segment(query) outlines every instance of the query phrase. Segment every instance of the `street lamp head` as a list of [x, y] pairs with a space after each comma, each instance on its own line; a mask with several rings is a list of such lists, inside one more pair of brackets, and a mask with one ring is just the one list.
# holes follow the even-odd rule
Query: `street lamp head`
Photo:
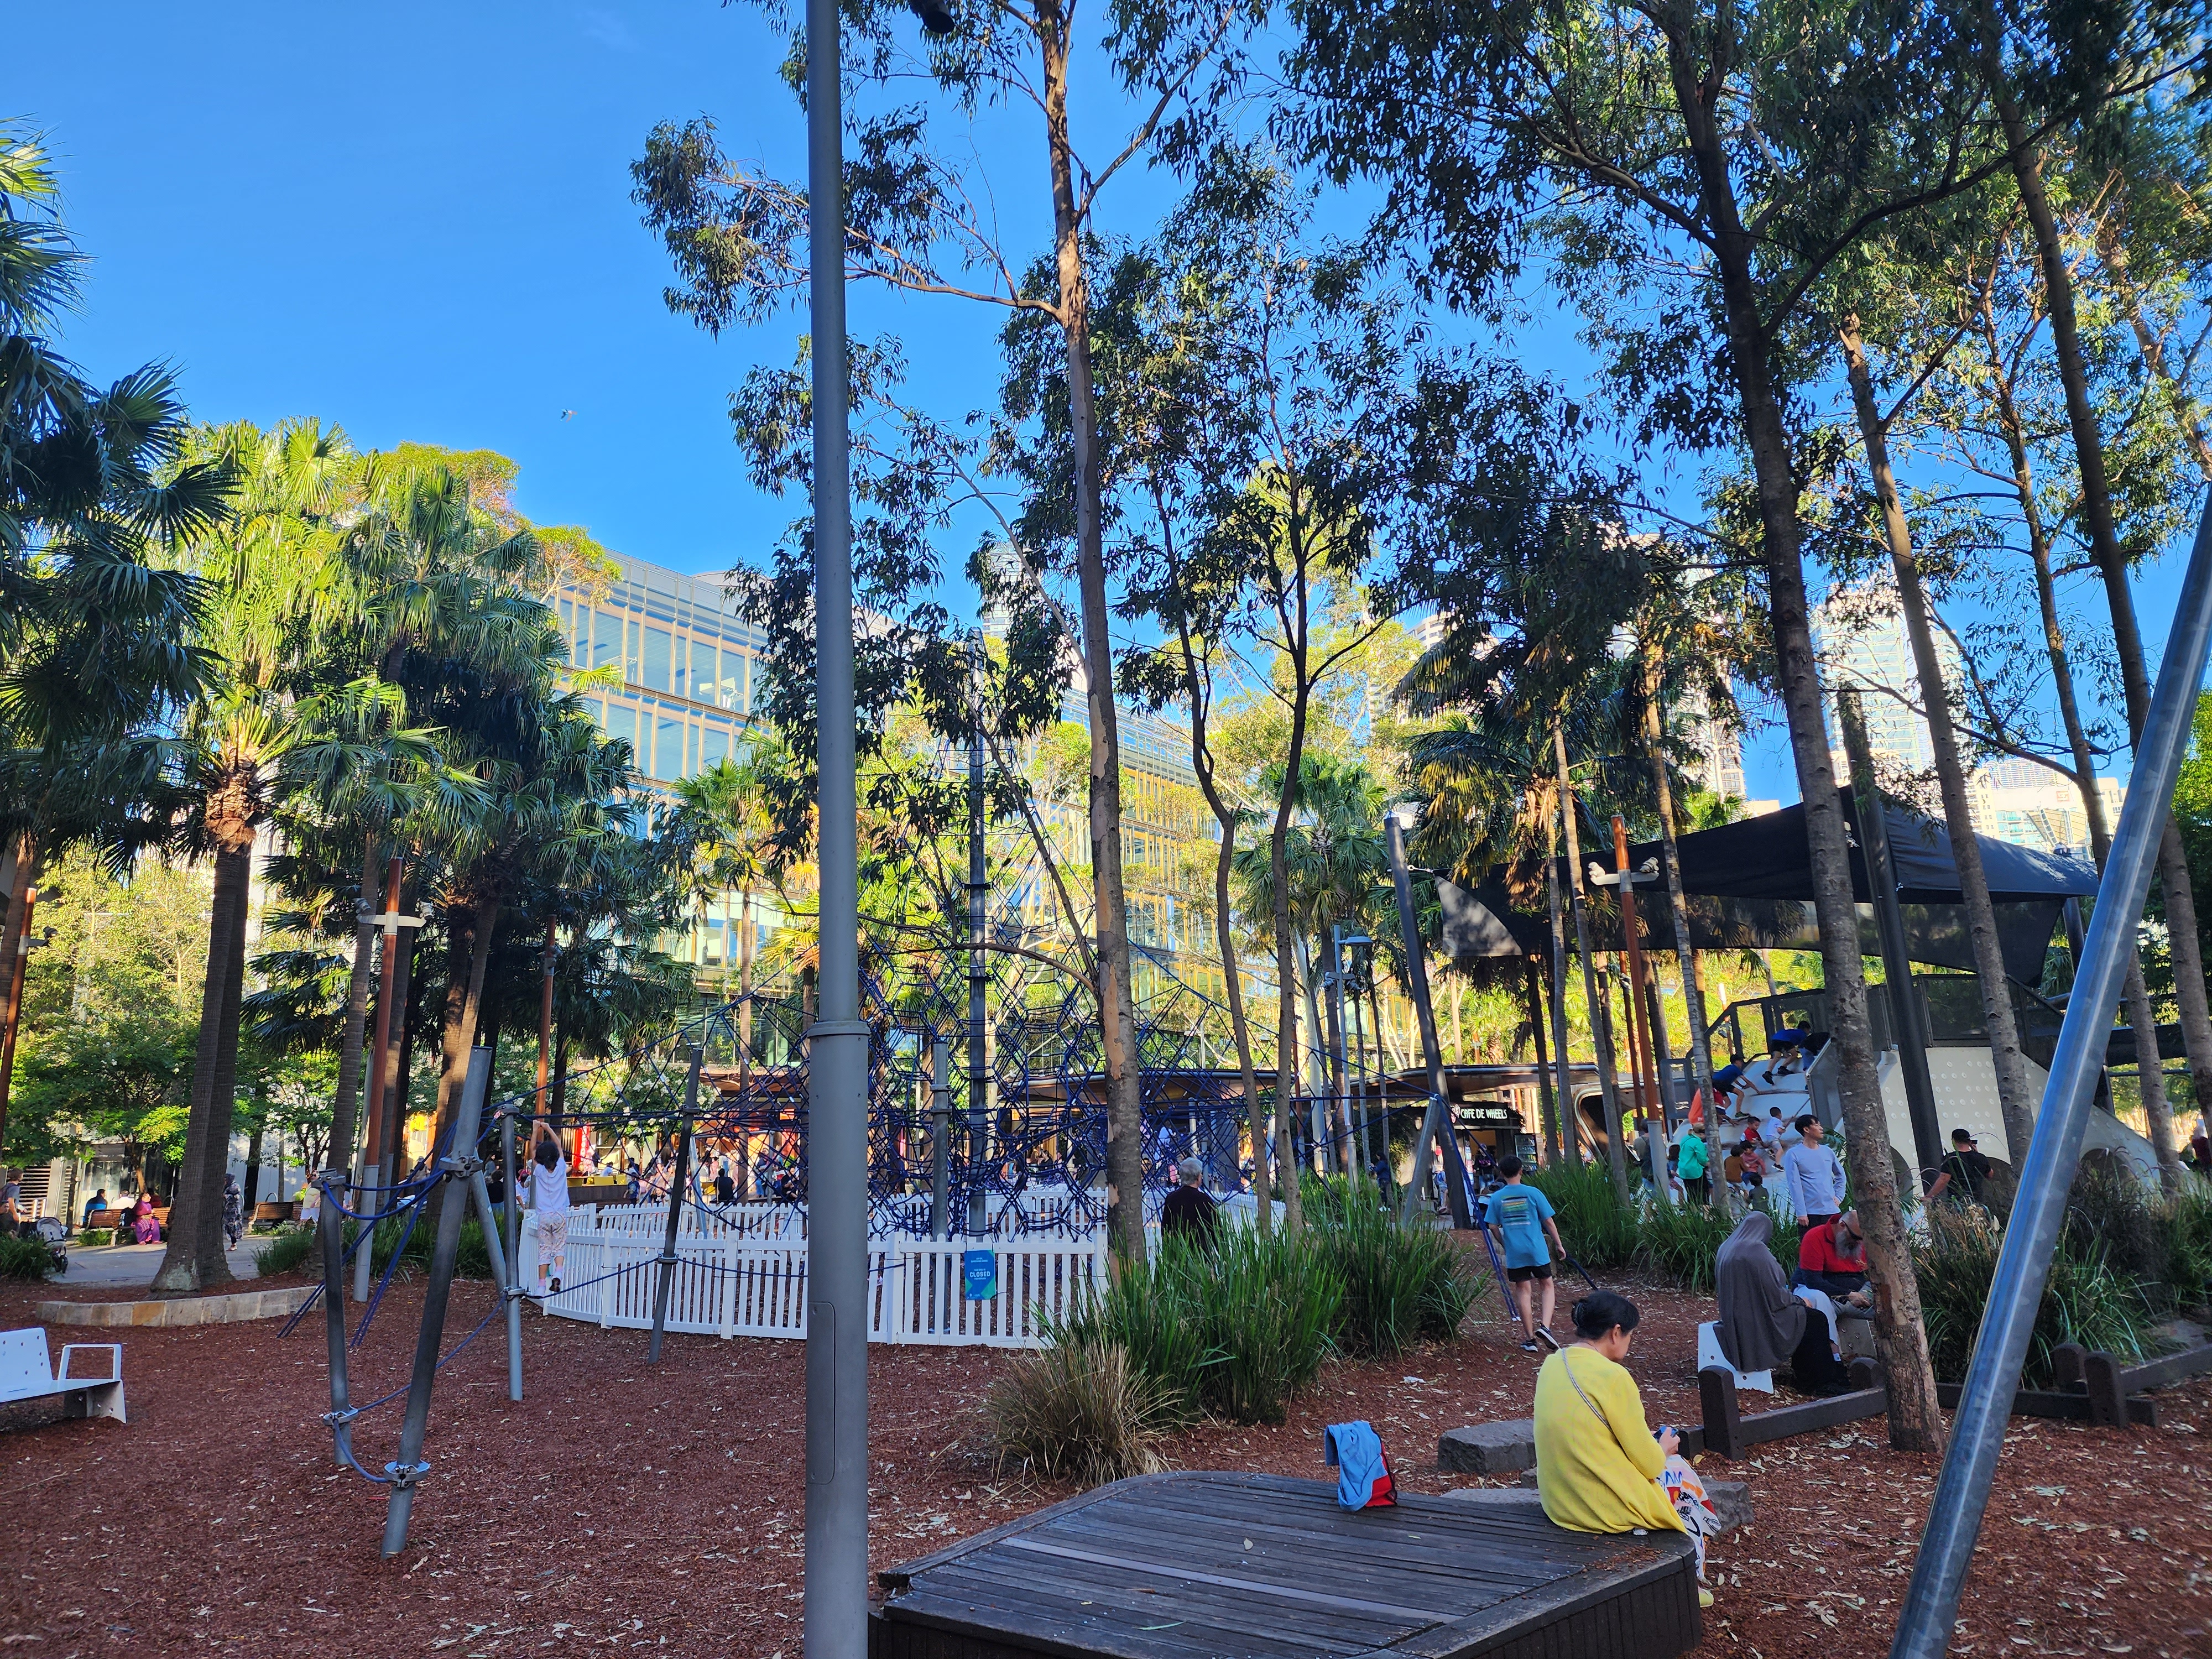
[[1389, 808], [1389, 816], [1394, 817], [1401, 830], [1409, 833], [1416, 827], [1419, 815], [1419, 805], [1411, 801], [1401, 801]]

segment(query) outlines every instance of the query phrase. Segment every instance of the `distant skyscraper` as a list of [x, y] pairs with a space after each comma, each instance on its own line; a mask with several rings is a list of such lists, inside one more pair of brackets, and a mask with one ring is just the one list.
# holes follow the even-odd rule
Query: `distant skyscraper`
[[[1935, 770], [1932, 742], [1922, 710], [1924, 705], [1894, 588], [1882, 581], [1838, 592], [1818, 608], [1814, 639], [1830, 690], [1857, 685], [1874, 757], [1903, 772], [1928, 777]], [[2007, 757], [1979, 766], [1968, 777], [1969, 811], [1977, 832], [1992, 839], [2038, 848], [2087, 849], [2090, 841], [2082, 798], [2070, 776], [2030, 760]], [[1957, 647], [1948, 635], [1938, 635], [1936, 649], [1948, 682], [1955, 687], [1964, 671]], [[2116, 822], [2125, 786], [2113, 778], [2097, 780], [2108, 825]], [[1849, 773], [1840, 732], [1831, 710], [1832, 753], [1839, 777]]]

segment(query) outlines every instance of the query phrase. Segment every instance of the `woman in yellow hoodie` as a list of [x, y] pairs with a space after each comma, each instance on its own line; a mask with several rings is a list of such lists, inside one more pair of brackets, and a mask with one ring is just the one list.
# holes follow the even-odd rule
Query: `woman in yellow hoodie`
[[[1598, 1291], [1575, 1304], [1571, 1316], [1578, 1340], [1545, 1359], [1536, 1387], [1534, 1416], [1539, 1495], [1548, 1517], [1562, 1528], [1598, 1534], [1669, 1529], [1691, 1533], [1698, 1546], [1699, 1574], [1703, 1577], [1704, 1537], [1680, 1514], [1663, 1480], [1679, 1449], [1679, 1438], [1670, 1428], [1655, 1437], [1646, 1421], [1638, 1387], [1625, 1364], [1640, 1316], [1633, 1303], [1614, 1292]], [[1701, 1605], [1711, 1605], [1711, 1592], [1700, 1589]]]

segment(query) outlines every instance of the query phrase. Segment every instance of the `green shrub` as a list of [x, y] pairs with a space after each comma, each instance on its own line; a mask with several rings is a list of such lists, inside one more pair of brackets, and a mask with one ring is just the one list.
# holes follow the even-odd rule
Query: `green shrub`
[[1155, 1443], [1176, 1419], [1158, 1384], [1135, 1370], [1117, 1344], [1058, 1343], [1040, 1352], [1018, 1355], [987, 1394], [985, 1409], [1000, 1473], [1030, 1472], [1090, 1486], [1164, 1468]]
[[255, 1251], [254, 1256], [258, 1276], [269, 1279], [289, 1273], [316, 1261], [319, 1234], [313, 1227], [302, 1227], [279, 1234]]
[[2154, 1196], [2132, 1170], [2107, 1157], [2092, 1155], [2083, 1158], [2069, 1194], [2063, 1231], [2065, 1241], [2078, 1255], [2099, 1249], [2114, 1271], [2141, 1282], [2164, 1286], [2167, 1272], [2166, 1243], [2154, 1215]]
[[1635, 1207], [1622, 1205], [1613, 1187], [1609, 1170], [1602, 1163], [1561, 1163], [1527, 1170], [1523, 1179], [1544, 1192], [1554, 1207], [1556, 1222], [1569, 1254], [1592, 1273], [1626, 1266], [1636, 1257], [1639, 1220]]
[[52, 1267], [51, 1248], [44, 1239], [10, 1236], [0, 1237], [0, 1281], [42, 1281], [49, 1276]]
[[79, 1233], [77, 1241], [80, 1245], [86, 1248], [105, 1247], [115, 1243], [115, 1229], [85, 1229]]
[[1404, 1225], [1382, 1206], [1382, 1197], [1371, 1183], [1328, 1182], [1325, 1200], [1307, 1210], [1308, 1223], [1345, 1291], [1333, 1337], [1339, 1349], [1358, 1356], [1389, 1356], [1424, 1340], [1447, 1340], [1455, 1335], [1479, 1288], [1464, 1256], [1448, 1234], [1431, 1224]]
[[1759, 1202], [1771, 1218], [1773, 1224], [1769, 1241], [1771, 1250], [1788, 1278], [1798, 1272], [1803, 1229], [1786, 1200], [1778, 1194], [1762, 1194]]
[[[461, 1223], [454, 1271], [456, 1279], [489, 1279], [493, 1277], [489, 1255], [480, 1222], [472, 1215]], [[403, 1281], [428, 1271], [434, 1246], [437, 1218], [435, 1203], [428, 1206], [408, 1238], [394, 1281]], [[390, 1262], [404, 1229], [405, 1216], [394, 1216], [378, 1222], [371, 1245], [373, 1273], [381, 1275]], [[356, 1230], [349, 1224], [347, 1237], [349, 1243]]]
[[2153, 1223], [2159, 1237], [2161, 1276], [2175, 1307], [2185, 1310], [2199, 1310], [2212, 1302], [2212, 1183], [2192, 1178], [2180, 1198], [2166, 1200], [2152, 1209]]
[[[2150, 1310], [2136, 1282], [2117, 1271], [2101, 1249], [2062, 1234], [2037, 1316], [2022, 1375], [2026, 1386], [2044, 1386], [2052, 1379], [2051, 1350], [2067, 1342], [2110, 1352], [2124, 1363], [2140, 1358]], [[1937, 1204], [1929, 1208], [1927, 1236], [1913, 1244], [1912, 1261], [1934, 1370], [1942, 1382], [1962, 1382], [1986, 1304], [2002, 1240], [2002, 1224], [1979, 1212]]]
[[[1715, 1282], [1715, 1261], [1719, 1248], [1736, 1224], [1723, 1208], [1686, 1205], [1654, 1206], [1644, 1214], [1639, 1230], [1638, 1261], [1645, 1267], [1696, 1293], [1711, 1291]], [[1794, 1272], [1794, 1258], [1786, 1266]]]
[[1048, 1332], [1053, 1346], [1120, 1346], [1133, 1370], [1158, 1387], [1164, 1420], [1187, 1423], [1206, 1413], [1239, 1422], [1280, 1422], [1292, 1393], [1311, 1382], [1330, 1351], [1344, 1298], [1343, 1280], [1311, 1227], [1294, 1237], [1278, 1229], [1263, 1239], [1252, 1229], [1228, 1227], [1212, 1252], [1177, 1238], [1164, 1239], [1151, 1261], [1127, 1270], [1103, 1296]]

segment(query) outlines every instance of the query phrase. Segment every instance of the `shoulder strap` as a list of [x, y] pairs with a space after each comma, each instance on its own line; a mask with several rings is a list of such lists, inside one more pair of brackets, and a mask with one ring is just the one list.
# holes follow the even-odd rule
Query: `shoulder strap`
[[1609, 1419], [1590, 1398], [1577, 1377], [1568, 1358], [1569, 1349], [1561, 1349], [1559, 1355], [1564, 1370], [1583, 1402], [1600, 1422], [1610, 1428]]

